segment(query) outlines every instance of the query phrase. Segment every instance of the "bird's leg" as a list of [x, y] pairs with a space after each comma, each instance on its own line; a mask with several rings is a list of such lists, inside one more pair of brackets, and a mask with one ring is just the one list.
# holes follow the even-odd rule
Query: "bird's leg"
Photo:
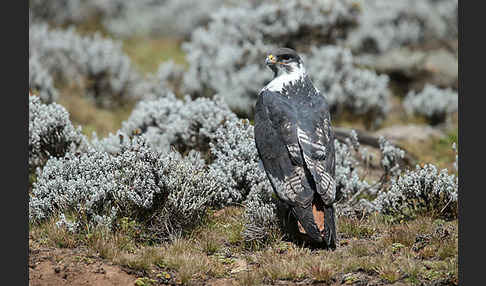
[[335, 216], [335, 212], [334, 207], [335, 206], [332, 205], [328, 206], [324, 206], [324, 214], [325, 212], [324, 223], [325, 229], [323, 235], [324, 241], [329, 248], [334, 249], [336, 248], [336, 237]]
[[292, 239], [298, 234], [298, 230], [296, 226], [296, 220], [294, 216], [291, 211], [291, 209], [289, 205], [279, 200], [278, 202], [277, 200], [277, 215], [280, 225], [282, 229], [286, 230], [287, 235]]

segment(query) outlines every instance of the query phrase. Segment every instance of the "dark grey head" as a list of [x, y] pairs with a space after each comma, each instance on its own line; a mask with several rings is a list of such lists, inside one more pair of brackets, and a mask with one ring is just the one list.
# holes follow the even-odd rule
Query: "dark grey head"
[[277, 48], [269, 52], [266, 58], [265, 63], [274, 73], [274, 78], [283, 73], [291, 73], [299, 69], [303, 69], [303, 62], [302, 60], [295, 50], [288, 48]]

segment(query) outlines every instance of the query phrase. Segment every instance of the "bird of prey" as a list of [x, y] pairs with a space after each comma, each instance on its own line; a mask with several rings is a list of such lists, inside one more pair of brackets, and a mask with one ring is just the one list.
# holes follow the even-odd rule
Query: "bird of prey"
[[320, 247], [335, 249], [336, 245], [336, 234], [334, 208], [333, 204], [336, 198], [334, 133], [332, 129], [329, 108], [325, 98], [314, 86], [305, 69], [301, 58], [294, 50], [287, 48], [279, 48], [270, 52], [264, 63], [274, 72], [274, 78], [260, 91], [255, 108], [254, 131], [256, 147], [268, 178], [279, 201], [279, 211], [294, 219], [294, 229], [309, 240], [311, 244]]

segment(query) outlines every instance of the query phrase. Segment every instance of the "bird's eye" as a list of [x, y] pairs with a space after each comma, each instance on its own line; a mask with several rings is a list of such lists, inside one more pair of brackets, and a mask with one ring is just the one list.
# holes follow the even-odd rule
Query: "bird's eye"
[[280, 57], [281, 59], [286, 61], [291, 59], [291, 56], [289, 55], [283, 55]]

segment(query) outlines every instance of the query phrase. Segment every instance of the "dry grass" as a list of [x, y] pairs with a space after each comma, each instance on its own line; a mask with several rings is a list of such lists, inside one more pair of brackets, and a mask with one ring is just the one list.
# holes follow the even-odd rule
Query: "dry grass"
[[392, 283], [393, 283], [400, 279], [400, 272], [398, 268], [397, 270], [397, 266], [392, 263], [385, 263], [380, 265], [375, 268], [378, 273], [379, 277], [387, 282]]
[[385, 243], [385, 244], [392, 245], [402, 245], [405, 247], [410, 247], [414, 242], [416, 233], [412, 231], [408, 225], [406, 224], [400, 224], [402, 225], [397, 225], [393, 226], [387, 231], [382, 239]]
[[78, 87], [73, 85], [64, 87], [60, 90], [60, 96], [58, 103], [65, 107], [70, 114], [70, 118], [74, 125], [81, 125], [83, 133], [90, 138], [94, 130], [99, 137], [105, 137], [110, 133], [114, 133], [121, 128], [121, 123], [128, 118], [135, 104], [134, 102], [128, 102], [116, 109], [111, 110], [98, 107], [93, 100], [83, 95], [83, 91]]
[[265, 276], [273, 280], [290, 280], [292, 281], [301, 280], [307, 277], [308, 271], [312, 264], [309, 263], [310, 254], [310, 250], [304, 248], [292, 247], [282, 254], [277, 248], [270, 248], [260, 253], [256, 263], [260, 265], [258, 270]]
[[383, 285], [394, 283], [398, 281], [414, 285], [432, 281], [446, 280], [453, 284], [457, 282], [458, 230], [457, 220], [448, 222], [427, 217], [420, 217], [412, 221], [390, 224], [386, 218], [377, 214], [362, 219], [338, 218], [340, 245], [335, 251], [307, 249], [289, 242], [280, 241], [267, 245], [260, 250], [254, 250], [244, 247], [244, 243], [234, 241], [241, 229], [242, 207], [230, 207], [209, 214], [206, 222], [191, 233], [170, 243], [148, 246], [134, 240], [129, 229], [122, 229], [114, 234], [100, 229], [95, 229], [88, 233], [74, 235], [55, 225], [55, 218], [40, 225], [30, 225], [30, 238], [37, 243], [50, 246], [75, 248], [81, 246], [87, 247], [92, 255], [101, 257], [155, 280], [155, 273], [170, 273], [171, 281], [189, 285], [220, 278], [231, 279], [236, 285], [256, 285], [274, 283], [284, 280], [291, 282], [309, 282], [331, 284], [347, 279], [354, 282], [373, 279]]
[[55, 217], [52, 217], [40, 225], [29, 225], [29, 236], [42, 245], [51, 247], [66, 248], [76, 248], [79, 244], [79, 237], [68, 232], [66, 229], [57, 227], [56, 222], [59, 220]]
[[172, 60], [176, 63], [182, 65], [187, 66], [187, 63], [185, 59], [185, 54], [180, 47], [182, 42], [180, 39], [172, 38], [145, 38], [133, 37], [124, 41], [123, 45], [123, 49], [132, 60], [139, 71], [143, 73], [153, 73], [157, 71], [160, 63], [170, 60]]
[[342, 218], [338, 226], [343, 238], [370, 238], [375, 232], [377, 230], [370, 225], [357, 220], [356, 219]]
[[455, 159], [456, 155], [452, 148], [453, 143], [458, 143], [458, 130], [457, 126], [449, 130], [444, 137], [440, 138], [434, 138], [420, 144], [417, 144], [413, 142], [404, 141], [402, 142], [397, 142], [402, 146], [408, 151], [416, 156], [419, 162], [423, 164], [427, 163], [431, 163], [435, 165], [440, 169], [446, 168], [452, 173], [456, 172], [453, 166]]
[[132, 239], [128, 230], [111, 233], [95, 230], [83, 235], [73, 235], [55, 225], [55, 220], [50, 220], [40, 225], [32, 225], [30, 230], [31, 238], [35, 243], [59, 247], [87, 247], [91, 253], [154, 279], [154, 273], [171, 273], [171, 281], [189, 285], [220, 278], [230, 279], [237, 285], [256, 285], [276, 283], [283, 280], [290, 282], [309, 282], [331, 284], [341, 282], [346, 276], [349, 281], [379, 281], [378, 285], [385, 285], [399, 281], [413, 285], [444, 279], [454, 284], [458, 276], [457, 264], [458, 248], [458, 227], [457, 220], [448, 222], [427, 217], [420, 217], [411, 221], [391, 224], [382, 215], [372, 215], [361, 220], [346, 218], [338, 218], [340, 245], [335, 251], [319, 250], [312, 250], [284, 241], [277, 241], [257, 250], [247, 248], [242, 241], [234, 241], [241, 228], [242, 207], [230, 207], [209, 214], [206, 222], [191, 233], [170, 243], [149, 246]]
[[352, 243], [350, 248], [349, 251], [350, 255], [356, 257], [365, 257], [370, 255], [371, 254], [371, 250], [368, 244], [361, 242], [356, 242]]
[[198, 244], [199, 248], [206, 252], [213, 254], [217, 251], [221, 249], [223, 245], [229, 245], [234, 248], [241, 249], [244, 247], [242, 232], [244, 226], [241, 218], [244, 210], [242, 208], [234, 207], [229, 207], [218, 211], [210, 213], [208, 221], [201, 226], [192, 231], [189, 237]]
[[225, 272], [225, 266], [216, 259], [213, 259], [201, 251], [197, 250], [191, 242], [184, 240], [179, 240], [168, 246], [165, 249], [163, 262], [168, 268], [176, 270], [181, 282], [186, 283], [192, 279], [205, 279], [209, 277], [221, 277]]
[[[95, 33], [101, 33], [102, 36], [109, 38], [114, 38], [115, 40], [123, 42], [123, 50], [131, 59], [138, 70], [144, 73], [157, 71], [159, 64], [165, 61], [172, 59], [175, 63], [187, 66], [184, 53], [181, 48], [182, 39], [172, 37], [160, 38], [135, 36], [121, 40], [120, 38], [114, 37], [107, 31], [104, 28], [99, 17], [95, 17], [90, 21], [86, 21], [75, 26], [77, 32], [82, 35], [91, 35]], [[67, 25], [62, 28], [66, 28], [69, 26]]]
[[254, 271], [245, 271], [236, 275], [236, 285], [247, 286], [259, 285], [263, 284], [264, 278], [264, 277], [260, 272]]

